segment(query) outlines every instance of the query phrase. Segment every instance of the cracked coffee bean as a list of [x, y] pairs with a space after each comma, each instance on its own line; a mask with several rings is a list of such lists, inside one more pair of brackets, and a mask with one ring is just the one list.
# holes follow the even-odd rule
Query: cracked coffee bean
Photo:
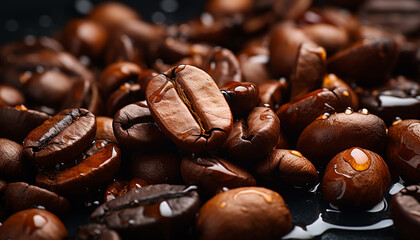
[[152, 79], [149, 83], [146, 90], [146, 98], [151, 114], [161, 129], [176, 145], [185, 150], [192, 152], [200, 152], [214, 149], [222, 145], [227, 138], [232, 128], [233, 118], [229, 106], [215, 83], [209, 75], [203, 71], [195, 67], [188, 65], [180, 65]]
[[158, 185], [152, 185], [133, 190], [124, 195], [119, 197], [100, 206], [91, 214], [92, 221], [105, 225], [111, 229], [116, 230], [121, 236], [130, 239], [140, 236], [147, 239], [159, 239], [164, 238], [168, 239], [174, 237], [176, 233], [183, 232], [193, 220], [195, 215], [199, 209], [199, 198], [195, 187], [187, 187], [180, 185], [174, 185], [160, 184]]

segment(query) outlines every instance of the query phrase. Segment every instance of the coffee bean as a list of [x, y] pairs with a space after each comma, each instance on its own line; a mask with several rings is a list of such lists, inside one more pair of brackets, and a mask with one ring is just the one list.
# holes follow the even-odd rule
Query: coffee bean
[[88, 110], [95, 115], [104, 115], [103, 110], [104, 106], [103, 101], [99, 93], [98, 87], [96, 82], [94, 82], [82, 79], [77, 79], [79, 80], [74, 81], [72, 87], [68, 93], [66, 98], [62, 104], [61, 109], [76, 108], [84, 108]]
[[381, 201], [391, 182], [391, 177], [387, 166], [384, 160], [377, 154], [371, 151], [356, 147], [354, 147], [343, 151], [336, 155], [327, 165], [322, 182], [322, 193], [324, 198], [332, 204], [340, 208], [354, 208], [369, 209]]
[[112, 126], [113, 120], [112, 118], [102, 116], [98, 116], [97, 118], [96, 116], [96, 121], [97, 129], [95, 137], [96, 140], [105, 140], [117, 143]]
[[236, 57], [230, 50], [222, 48], [213, 48], [205, 57], [203, 65], [203, 69], [211, 76], [216, 83], [219, 88], [221, 87], [226, 83], [230, 81], [241, 82], [242, 80], [241, 70], [238, 61]]
[[125, 83], [122, 85], [109, 96], [107, 103], [107, 108], [108, 116], [114, 116], [117, 111], [123, 107], [129, 104], [139, 101], [144, 100], [144, 96], [141, 89], [140, 84], [136, 83], [131, 84], [129, 83]]
[[129, 181], [122, 180], [118, 180], [113, 183], [110, 185], [108, 187], [105, 191], [104, 199], [104, 203], [112, 200], [119, 196], [121, 196], [134, 189], [136, 189], [150, 185], [144, 179], [140, 178], [134, 178]]
[[32, 167], [30, 163], [26, 157], [25, 158], [24, 151], [22, 145], [8, 139], [0, 138], [0, 178], [8, 180], [21, 180], [28, 179]]
[[124, 4], [119, 2], [105, 2], [100, 4], [99, 4], [93, 8], [88, 17], [93, 20], [98, 22], [109, 28], [116, 28], [125, 22], [131, 20], [140, 18], [139, 14], [135, 10]]
[[58, 217], [51, 213], [45, 210], [39, 209], [28, 209], [16, 213], [11, 216], [4, 222], [0, 228], [0, 239], [33, 240], [63, 240], [67, 238], [67, 231], [65, 227]]
[[11, 86], [0, 84], [0, 107], [7, 106], [13, 107], [13, 106], [26, 104], [25, 103], [25, 98], [21, 92], [17, 89]]
[[100, 206], [91, 214], [91, 219], [95, 222], [103, 224], [110, 228], [115, 230], [124, 237], [132, 238], [136, 236], [141, 236], [148, 239], [165, 238], [173, 238], [177, 232], [181, 232], [187, 228], [189, 223], [193, 220], [195, 215], [199, 208], [199, 201], [197, 192], [191, 187], [187, 187], [180, 185], [172, 185], [160, 184], [158, 185], [152, 185], [133, 190], [124, 195], [119, 197]]
[[180, 147], [188, 151], [197, 152], [213, 149], [223, 144], [227, 138], [231, 130], [233, 121], [229, 107], [219, 89], [210, 76], [203, 71], [195, 67], [187, 65], [180, 65], [152, 79], [149, 83], [146, 90], [146, 98], [151, 114], [163, 132], [176, 144]]
[[289, 86], [285, 79], [281, 78], [280, 80], [268, 80], [264, 82], [259, 85], [259, 106], [264, 107], [268, 107], [276, 111], [284, 101], [286, 98], [285, 96], [289, 87]]
[[220, 88], [228, 103], [234, 117], [245, 116], [255, 107], [257, 106], [258, 102], [259, 90], [257, 85], [251, 83], [241, 82], [236, 82], [232, 81], [226, 83]]
[[35, 164], [39, 167], [52, 167], [56, 164], [62, 162], [66, 162], [75, 158], [85, 149], [94, 138], [96, 131], [96, 125], [95, 116], [85, 109], [67, 109], [54, 116], [49, 120], [30, 132], [23, 142], [24, 151], [27, 157]]
[[[234, 189], [218, 194], [205, 203], [200, 209], [196, 225], [199, 237], [201, 240], [214, 239], [278, 239], [290, 231], [292, 227], [291, 217], [290, 212], [281, 196], [277, 193], [268, 189], [259, 187], [244, 187]], [[236, 224], [238, 219], [241, 219], [240, 224]]]
[[121, 238], [117, 232], [106, 227], [106, 226], [99, 224], [92, 223], [90, 224], [84, 225], [79, 228], [78, 233], [76, 240], [93, 240], [97, 239], [102, 240], [121, 240]]
[[336, 52], [347, 47], [350, 43], [350, 37], [346, 29], [331, 24], [323, 23], [318, 23], [316, 24], [311, 24], [305, 25], [301, 27], [302, 30], [305, 34], [310, 39], [325, 49], [328, 55], [332, 55]]

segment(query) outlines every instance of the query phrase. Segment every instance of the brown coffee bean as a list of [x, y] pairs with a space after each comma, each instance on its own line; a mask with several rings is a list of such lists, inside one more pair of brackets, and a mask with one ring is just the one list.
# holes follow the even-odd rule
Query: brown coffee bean
[[246, 46], [237, 56], [243, 77], [244, 81], [252, 83], [259, 85], [271, 78], [271, 75], [269, 71], [267, 66], [269, 61], [269, 51], [267, 47], [267, 42], [266, 37], [264, 40], [257, 42], [254, 46], [252, 43]]
[[112, 126], [113, 120], [112, 118], [101, 116], [97, 117], [96, 116], [96, 121], [97, 129], [95, 137], [96, 140], [105, 140], [117, 143]]
[[382, 200], [384, 195], [391, 183], [391, 177], [387, 166], [383, 159], [377, 154], [371, 151], [356, 147], [354, 147], [343, 151], [336, 155], [327, 165], [322, 182], [322, 193], [324, 198], [333, 205], [342, 208], [358, 208], [367, 209], [371, 208]]
[[146, 90], [146, 98], [151, 114], [161, 129], [175, 144], [184, 149], [193, 152], [198, 152], [213, 149], [223, 144], [227, 138], [231, 130], [233, 121], [231, 112], [227, 103], [219, 89], [210, 76], [203, 71], [195, 67], [188, 65], [180, 65], [152, 79], [149, 83]]
[[107, 45], [104, 51], [105, 64], [110, 65], [117, 62], [131, 62], [143, 68], [147, 68], [144, 57], [144, 53], [140, 47], [135, 44], [134, 40], [125, 34], [121, 33], [115, 33], [109, 37]]
[[284, 78], [279, 79], [281, 80], [269, 80], [264, 82], [259, 85], [259, 102], [260, 102], [259, 106], [266, 107], [268, 107], [276, 111], [284, 101], [286, 93], [288, 90], [288, 84]]
[[128, 171], [131, 177], [136, 178], [141, 178], [145, 180], [150, 184], [160, 184], [164, 183], [171, 184], [175, 184], [180, 177], [180, 160], [175, 154], [168, 152], [146, 153], [138, 152], [134, 152], [130, 158], [129, 167]]
[[292, 101], [295, 99], [321, 87], [325, 71], [325, 65], [326, 53], [324, 48], [318, 46], [311, 43], [302, 43], [299, 47], [295, 64], [290, 78], [291, 92], [290, 98]]
[[[169, 63], [178, 63], [174, 65], [179, 65], [179, 63], [182, 59], [198, 57], [202, 59], [206, 55], [211, 53], [212, 49], [209, 45], [203, 44], [197, 44], [189, 42], [177, 38], [169, 37], [163, 41], [159, 47], [160, 56], [164, 62]], [[198, 67], [201, 67], [201, 65], [194, 65]]]
[[[199, 237], [201, 240], [214, 239], [228, 240], [235, 239], [278, 239], [290, 231], [292, 227], [291, 217], [290, 212], [281, 196], [277, 193], [269, 189], [258, 187], [244, 187], [234, 189], [218, 194], [205, 203], [200, 209], [196, 225]], [[236, 220], [241, 219], [240, 224]]]
[[[327, 64], [328, 71], [334, 73], [341, 78], [345, 79], [349, 79], [356, 82], [361, 85], [377, 85], [387, 80], [397, 61], [398, 53], [397, 44], [391, 39], [383, 38], [381, 39], [368, 39], [361, 41], [355, 43], [349, 47], [337, 53], [328, 59]], [[383, 71], [376, 71], [376, 69], [383, 69]]]
[[401, 176], [401, 178], [410, 183], [416, 183], [420, 182], [420, 172], [418, 159], [420, 151], [420, 147], [418, 143], [420, 139], [420, 120], [398, 120], [389, 127], [388, 142], [386, 153], [386, 160], [389, 165], [391, 173], [395, 176]]
[[254, 4], [252, 0], [235, 0], [228, 2], [221, 0], [209, 0], [211, 1], [207, 1], [206, 5], [205, 10], [216, 17], [225, 17], [235, 15], [240, 15], [245, 14], [252, 11], [253, 9], [253, 4]]
[[25, 98], [21, 92], [17, 89], [11, 86], [0, 84], [0, 107], [7, 106], [13, 107], [13, 106], [26, 104], [25, 103]]
[[175, 185], [160, 184], [156, 185], [152, 185], [133, 190], [124, 195], [119, 197], [100, 206], [91, 214], [91, 219], [95, 222], [103, 224], [110, 228], [115, 230], [124, 238], [131, 238], [134, 236], [141, 236], [148, 239], [176, 238], [176, 234], [185, 230], [194, 218], [199, 208], [199, 198], [197, 193], [193, 187], [187, 187], [180, 185]]
[[125, 22], [129, 20], [139, 19], [140, 17], [136, 11], [128, 6], [122, 3], [113, 1], [114, 2], [105, 2], [97, 5], [93, 8], [88, 17], [89, 18], [100, 23], [109, 28], [116, 28], [121, 25]]
[[108, 228], [104, 225], [92, 223], [85, 225], [79, 227], [78, 234], [76, 240], [92, 240], [96, 239], [101, 240], [122, 240], [118, 233], [115, 231]]
[[66, 98], [62, 104], [61, 109], [76, 108], [84, 108], [88, 110], [95, 115], [104, 115], [103, 107], [103, 101], [99, 93], [98, 87], [96, 82], [89, 81], [81, 79], [77, 79], [79, 80], [74, 81], [71, 89], [68, 93]]
[[0, 107], [0, 126], [8, 126], [6, 127], [0, 127], [0, 137], [7, 138], [17, 142], [21, 143], [28, 134], [34, 129], [39, 126], [51, 117], [48, 114], [41, 112], [29, 109], [22, 105], [14, 107]]
[[0, 178], [8, 180], [20, 180], [27, 179], [29, 174], [32, 167], [27, 159], [24, 154], [24, 151], [22, 145], [8, 139], [0, 138]]
[[140, 90], [141, 90], [144, 95], [147, 85], [151, 79], [160, 74], [156, 71], [152, 69], [148, 69], [141, 72], [138, 77], [138, 82], [140, 85]]
[[253, 108], [257, 106], [258, 102], [259, 92], [258, 86], [254, 84], [245, 82], [236, 82], [232, 81], [226, 83], [220, 88], [222, 92], [230, 107], [232, 113], [234, 117], [246, 116]]
[[352, 88], [345, 82], [334, 74], [325, 74], [322, 84], [322, 88], [326, 88], [330, 90], [334, 90], [336, 88], [341, 88], [346, 90], [350, 96], [352, 102], [351, 105], [353, 109], [359, 109], [359, 101], [358, 96]]
[[11, 216], [4, 222], [0, 228], [0, 239], [33, 240], [62, 240], [66, 239], [68, 234], [66, 228], [59, 218], [53, 214], [45, 210], [39, 209], [28, 209], [16, 213]]
[[67, 109], [52, 117], [52, 118], [30, 132], [23, 142], [24, 151], [27, 157], [36, 165], [41, 168], [44, 167], [53, 167], [56, 163], [65, 162], [75, 159], [92, 141], [96, 132], [96, 125], [95, 116], [85, 109]]
[[36, 177], [36, 185], [65, 196], [74, 196], [83, 194], [111, 181], [116, 175], [119, 169], [121, 162], [121, 152], [117, 145], [113, 143], [108, 143], [105, 141], [97, 141], [88, 149], [84, 153], [78, 164], [61, 172], [47, 171], [40, 172]]
[[306, 127], [300, 136], [297, 143], [297, 149], [314, 164], [317, 168], [324, 166], [337, 154], [342, 151], [351, 147], [359, 147], [380, 153], [384, 150], [386, 142], [387, 130], [385, 123], [377, 116], [364, 111], [358, 112], [354, 112], [349, 109], [342, 113], [337, 113], [330, 116], [326, 115], [322, 115]]
[[150, 185], [144, 179], [140, 178], [134, 178], [129, 181], [123, 180], [118, 180], [113, 183], [110, 185], [108, 187], [105, 191], [104, 197], [104, 201], [105, 203], [125, 194], [129, 191]]
[[255, 172], [266, 181], [272, 184], [277, 184], [279, 179], [284, 182], [293, 186], [302, 187], [309, 187], [313, 186], [317, 183], [318, 179], [318, 174], [314, 165], [307, 159], [298, 151], [294, 150], [278, 149], [274, 149], [270, 154], [265, 160], [258, 163], [255, 168]]
[[113, 129], [117, 140], [120, 145], [124, 147], [138, 151], [142, 151], [144, 152], [159, 148], [165, 145], [168, 141], [167, 137], [163, 134], [152, 117], [146, 102], [135, 102], [137, 103], [130, 104], [121, 109], [115, 114], [113, 122]]
[[146, 99], [144, 97], [143, 91], [141, 89], [140, 84], [136, 83], [124, 83], [116, 90], [109, 96], [107, 103], [107, 111], [109, 116], [114, 116], [117, 111], [126, 105], [139, 101]]
[[412, 185], [404, 188], [398, 193], [393, 196], [390, 205], [390, 211], [393, 222], [396, 229], [403, 239], [413, 240], [417, 238], [418, 234], [420, 234], [420, 217], [416, 213], [420, 211], [420, 205], [419, 201], [420, 197], [420, 185]]
[[305, 34], [310, 39], [325, 49], [328, 54], [331, 55], [336, 52], [347, 47], [350, 43], [350, 38], [348, 32], [343, 28], [338, 27], [331, 24], [322, 23], [310, 24], [300, 27]]
[[246, 120], [242, 119], [234, 123], [233, 128], [228, 138], [224, 144], [223, 147], [227, 152], [229, 156], [237, 160], [243, 161], [250, 160], [257, 160], [264, 159], [267, 154], [276, 146], [280, 133], [280, 121], [274, 111], [269, 108], [261, 107], [256, 107], [251, 111]]
[[70, 208], [70, 203], [67, 199], [45, 189], [36, 186], [30, 185], [24, 182], [14, 182], [7, 185], [5, 192], [5, 197], [6, 205], [12, 212], [16, 212], [36, 206], [42, 206], [49, 211], [57, 214], [61, 214], [66, 212]]
[[212, 196], [223, 191], [223, 188], [229, 188], [229, 189], [248, 186], [255, 186], [256, 184], [254, 177], [245, 170], [238, 166], [220, 157], [213, 155], [199, 155], [201, 156], [184, 157], [181, 164], [181, 171], [184, 182], [188, 185], [195, 185], [198, 187], [198, 191], [205, 196]]

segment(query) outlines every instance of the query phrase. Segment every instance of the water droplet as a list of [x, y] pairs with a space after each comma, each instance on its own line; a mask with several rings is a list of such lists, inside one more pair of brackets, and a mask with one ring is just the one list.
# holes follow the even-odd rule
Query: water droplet
[[225, 208], [227, 205], [227, 203], [223, 201], [224, 202], [221, 202], [219, 206], [222, 208]]
[[173, 213], [172, 209], [168, 203], [167, 201], [162, 201], [159, 206], [159, 209], [161, 216], [165, 217], [169, 217], [173, 216], [174, 213]]
[[371, 158], [361, 149], [356, 147], [348, 150], [344, 153], [343, 158], [343, 159], [351, 165], [354, 170], [359, 171], [363, 171], [369, 168], [369, 167], [371, 163]]
[[87, 207], [88, 207], [92, 206], [92, 203], [88, 201], [87, 201], [83, 204]]
[[363, 115], [368, 115], [369, 113], [369, 111], [365, 108], [361, 109], [360, 108], [359, 113], [365, 114]]
[[159, 11], [154, 13], [153, 13], [151, 18], [152, 18], [153, 23], [163, 23], [166, 19], [165, 15], [161, 12]]
[[352, 114], [353, 113], [353, 109], [350, 107], [348, 107], [345, 111], [344, 113], [348, 115]]
[[175, 12], [178, 8], [178, 2], [174, 0], [162, 0], [160, 4], [161, 9], [165, 12], [170, 12], [168, 13]]
[[256, 190], [250, 189], [246, 189], [248, 190], [243, 190], [239, 192], [234, 195], [234, 199], [237, 199], [239, 196], [244, 195], [256, 195], [262, 197], [265, 201], [266, 202], [271, 204], [272, 202], [273, 204], [273, 199], [271, 195], [267, 194], [267, 193]]
[[38, 21], [41, 27], [47, 28], [48, 27], [52, 24], [52, 20], [51, 17], [50, 17], [47, 15], [42, 15], [39, 19]]
[[293, 150], [292, 150], [288, 152], [290, 152], [290, 153], [296, 156], [301, 157], [302, 157], [302, 155], [299, 151]]
[[34, 215], [33, 218], [33, 222], [35, 227], [37, 228], [41, 228], [47, 223], [47, 219], [44, 217], [40, 215]]
[[135, 224], [135, 220], [133, 219], [131, 219], [127, 222], [131, 225], [134, 225]]
[[19, 26], [18, 22], [16, 20], [12, 19], [11, 19], [7, 21], [5, 25], [6, 29], [7, 30], [11, 32], [14, 32], [18, 30]]
[[99, 205], [100, 203], [100, 202], [96, 200], [92, 203], [95, 205]]
[[347, 97], [348, 96], [350, 95], [348, 91], [344, 90], [346, 91], [343, 91], [343, 95]]

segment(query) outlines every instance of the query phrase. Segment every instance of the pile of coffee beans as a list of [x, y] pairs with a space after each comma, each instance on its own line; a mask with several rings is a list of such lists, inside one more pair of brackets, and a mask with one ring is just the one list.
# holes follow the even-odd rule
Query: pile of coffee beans
[[[71, 20], [53, 36], [29, 37], [0, 46], [0, 239], [83, 239], [282, 239], [316, 237], [329, 229], [368, 230], [387, 228], [407, 239], [417, 239], [420, 226], [420, 1], [414, 0], [331, 0], [321, 3], [309, 0], [207, 0], [205, 12], [195, 19], [170, 25], [148, 23], [133, 9], [116, 1], [98, 4], [83, 18]], [[303, 224], [296, 208], [304, 209], [309, 195], [328, 209]], [[349, 222], [346, 216], [355, 215], [358, 220]]]

